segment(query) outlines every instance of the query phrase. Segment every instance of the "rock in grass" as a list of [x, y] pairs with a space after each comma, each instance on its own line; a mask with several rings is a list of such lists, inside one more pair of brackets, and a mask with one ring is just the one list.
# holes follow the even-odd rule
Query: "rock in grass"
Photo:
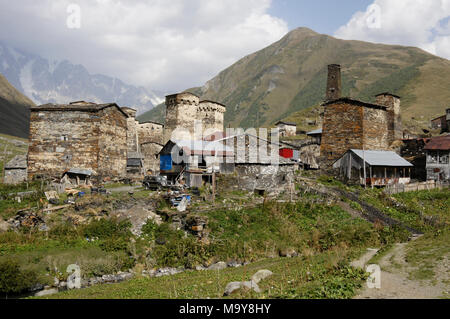
[[230, 282], [226, 287], [224, 292], [224, 296], [229, 296], [235, 292], [240, 290], [242, 289], [249, 290], [253, 290], [257, 293], [261, 293], [261, 290], [257, 284], [255, 282], [251, 281], [246, 281], [248, 282]]
[[267, 270], [260, 270], [251, 277], [253, 278], [251, 278], [254, 283], [258, 284], [263, 280], [273, 275], [273, 274], [271, 271]]
[[224, 262], [219, 262], [217, 263], [212, 265], [208, 267], [208, 270], [222, 270], [227, 268], [227, 264]]
[[49, 295], [55, 294], [59, 292], [58, 289], [47, 289], [42, 291], [41, 291], [35, 294], [36, 297], [48, 296]]

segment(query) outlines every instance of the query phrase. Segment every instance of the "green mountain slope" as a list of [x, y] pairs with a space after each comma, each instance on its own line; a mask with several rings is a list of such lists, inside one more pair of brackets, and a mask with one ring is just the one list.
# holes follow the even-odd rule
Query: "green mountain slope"
[[[337, 39], [327, 35], [319, 34], [309, 29], [299, 28], [289, 33], [279, 41], [264, 49], [245, 57], [205, 84], [204, 88], [196, 88], [203, 99], [215, 100], [227, 105], [226, 122], [235, 126], [246, 127], [271, 125], [277, 120], [287, 118], [292, 114], [319, 103], [324, 100], [328, 64], [336, 63], [342, 65], [343, 87], [343, 95], [373, 102], [375, 94], [387, 91], [402, 96], [402, 105], [405, 117], [425, 116], [427, 120], [444, 113], [445, 109], [450, 106], [450, 61], [432, 55], [417, 48], [394, 45], [387, 45]], [[141, 117], [161, 121], [164, 116], [164, 105], [159, 106]]]
[[29, 108], [35, 104], [32, 101], [21, 93], [10, 84], [3, 75], [0, 74], [0, 133], [6, 134], [18, 137], [28, 138], [29, 129], [30, 113]]

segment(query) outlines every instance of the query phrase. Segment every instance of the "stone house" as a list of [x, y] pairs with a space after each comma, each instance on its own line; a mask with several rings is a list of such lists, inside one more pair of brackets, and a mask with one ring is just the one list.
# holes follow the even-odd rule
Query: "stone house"
[[10, 161], [5, 165], [4, 170], [4, 183], [13, 185], [21, 183], [27, 181], [27, 162], [26, 155], [17, 155]]
[[74, 168], [93, 171], [99, 180], [106, 178], [126, 177], [127, 158], [128, 144], [127, 146], [128, 116], [116, 103], [104, 104], [98, 104], [80, 101], [67, 104], [47, 104], [31, 108], [30, 129], [28, 157], [28, 179], [40, 176], [59, 178], [66, 172]]
[[280, 121], [275, 124], [279, 131], [280, 138], [281, 137], [289, 137], [296, 136], [297, 132], [297, 124], [295, 123]]
[[445, 135], [447, 136], [442, 136], [433, 138], [427, 143], [424, 149], [426, 151], [427, 157], [426, 161], [427, 177], [428, 180], [443, 181], [450, 181], [450, 135]]
[[431, 128], [434, 129], [440, 129], [443, 131], [447, 131], [447, 115], [443, 115], [439, 117], [432, 120], [431, 121]]
[[383, 150], [389, 150], [394, 141], [402, 139], [403, 133], [401, 126], [400, 97], [389, 93], [383, 93], [376, 96], [376, 103], [369, 103], [346, 97], [340, 97], [341, 90], [340, 85], [341, 81], [340, 76], [340, 66], [336, 65], [331, 65], [329, 69], [327, 95], [327, 100], [323, 105], [325, 109], [323, 117], [323, 123], [320, 160], [322, 168], [331, 168], [334, 162], [344, 155], [350, 149]]

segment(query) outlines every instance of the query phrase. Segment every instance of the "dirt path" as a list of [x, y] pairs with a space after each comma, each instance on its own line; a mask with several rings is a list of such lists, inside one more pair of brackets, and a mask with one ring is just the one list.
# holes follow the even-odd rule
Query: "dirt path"
[[[381, 289], [369, 289], [365, 284], [364, 287], [354, 299], [434, 299], [443, 297], [449, 290], [449, 286], [444, 283], [440, 280], [434, 283], [427, 281], [419, 281], [408, 279], [409, 272], [412, 268], [405, 260], [406, 248], [409, 243], [402, 243], [395, 246], [383, 257], [380, 260], [378, 264], [381, 268]], [[367, 263], [371, 258], [367, 258], [374, 252], [369, 252], [358, 260], [351, 264], [355, 266], [360, 266]], [[436, 273], [440, 273], [439, 268]], [[448, 270], [444, 269], [444, 273]]]

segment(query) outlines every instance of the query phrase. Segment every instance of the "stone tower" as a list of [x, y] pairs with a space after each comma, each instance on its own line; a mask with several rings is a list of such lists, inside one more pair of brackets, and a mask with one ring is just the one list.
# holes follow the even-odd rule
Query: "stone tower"
[[336, 100], [337, 99], [341, 98], [341, 89], [342, 85], [341, 74], [341, 66], [337, 64], [330, 64], [332, 65], [328, 65], [328, 77], [327, 84], [326, 101]]
[[401, 112], [401, 102], [400, 97], [389, 93], [381, 93], [376, 96], [376, 104], [386, 106], [387, 108], [387, 116], [388, 136], [388, 140], [389, 146], [395, 141], [403, 138]]
[[137, 152], [139, 152], [139, 144], [137, 132], [138, 123], [136, 120], [136, 115], [137, 111], [134, 109], [127, 107], [122, 107], [121, 109], [128, 115], [127, 124], [127, 139], [128, 153]]
[[224, 115], [226, 111], [226, 107], [222, 104], [215, 102], [206, 100], [200, 102], [197, 112], [197, 118], [202, 124], [202, 138], [213, 134], [217, 132], [224, 132]]
[[186, 92], [182, 93], [166, 96], [166, 121], [164, 135], [164, 143], [165, 143], [172, 139], [179, 140], [190, 140], [194, 138], [194, 130], [197, 117], [197, 109], [200, 102], [199, 97], [191, 93]]

